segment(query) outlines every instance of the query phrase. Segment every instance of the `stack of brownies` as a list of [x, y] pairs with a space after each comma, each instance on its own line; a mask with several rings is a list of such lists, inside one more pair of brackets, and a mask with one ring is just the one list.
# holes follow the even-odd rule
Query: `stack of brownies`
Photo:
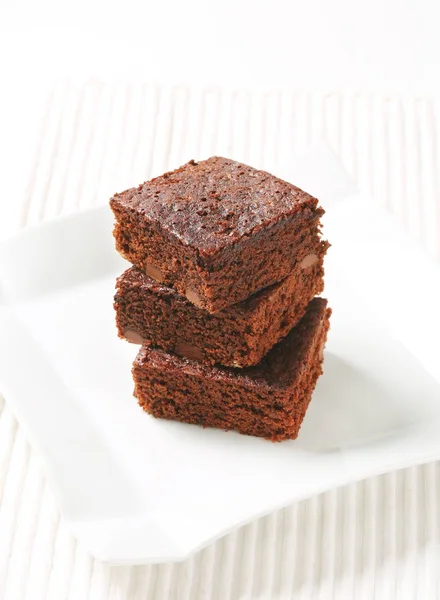
[[329, 244], [320, 237], [320, 221], [323, 211], [315, 198], [294, 186], [267, 173], [225, 158], [214, 157], [200, 162], [191, 161], [180, 168], [113, 197], [109, 202], [116, 219], [114, 233], [117, 251], [134, 265], [118, 278], [114, 305], [119, 336], [142, 345], [133, 367], [135, 394], [142, 408], [154, 416], [262, 437], [277, 441], [296, 438], [317, 380], [322, 371], [323, 350], [329, 325], [330, 310], [325, 299], [316, 297], [323, 289], [323, 260]]

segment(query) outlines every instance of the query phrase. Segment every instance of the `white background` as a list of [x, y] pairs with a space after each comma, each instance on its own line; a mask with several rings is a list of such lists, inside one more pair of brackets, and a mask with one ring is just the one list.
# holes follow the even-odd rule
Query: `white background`
[[221, 83], [262, 86], [339, 88], [348, 86], [427, 93], [436, 93], [439, 85], [438, 71], [440, 50], [438, 31], [439, 8], [436, 0], [371, 0], [367, 1], [327, 0], [290, 1], [286, 0], [225, 0], [217, 2], [199, 0], [143, 2], [128, 0], [123, 2], [91, 0], [68, 2], [53, 0], [3, 0], [0, 7], [1, 53], [6, 75], [21, 82], [55, 76], [68, 77], [124, 75], [180, 82], [199, 80], [204, 84]]
[[364, 1], [342, 0], [224, 0], [216, 2], [209, 0], [106, 1], [100, 0], [61, 1], [57, 0], [1, 0], [0, 5], [0, 159], [3, 195], [0, 235], [18, 221], [17, 211], [10, 196], [24, 193], [23, 173], [29, 165], [42, 112], [41, 90], [54, 81], [100, 79], [162, 82], [259, 88], [308, 89], [324, 91], [368, 90], [432, 96], [438, 94], [440, 85], [440, 38], [438, 31], [440, 4], [434, 0], [374, 0]]
[[319, 0], [297, 1], [225, 0], [218, 2], [200, 0], [176, 1], [115, 1], [3, 0], [0, 4], [0, 156], [3, 196], [2, 201], [3, 214], [0, 235], [19, 219], [9, 196], [24, 193], [22, 174], [29, 162], [41, 115], [41, 89], [55, 80], [82, 80], [90, 78], [142, 80], [160, 82], [267, 88], [317, 89], [327, 91], [340, 91], [349, 89], [436, 95], [440, 85], [440, 38], [438, 31], [440, 4], [434, 0]]
[[[424, 147], [428, 147], [431, 132], [428, 117], [440, 98], [440, 38], [438, 31], [440, 4], [433, 0], [373, 0], [365, 3], [351, 0], [196, 2], [74, 2], [1, 0], [0, 5], [0, 233], [6, 235], [19, 226], [30, 165], [35, 154], [47, 89], [55, 82], [96, 80], [189, 83], [201, 86], [305, 90], [328, 92], [373, 92], [387, 98], [427, 98], [428, 104], [416, 106], [422, 113]], [[131, 570], [106, 567], [90, 559], [62, 528], [52, 495], [45, 483], [38, 461], [6, 405], [0, 413], [0, 540], [0, 598], [5, 590], [5, 598], [107, 599], [144, 598], [146, 589], [152, 592], [147, 598], [184, 597], [190, 599], [291, 598], [270, 588], [278, 570], [281, 574], [280, 590], [292, 590], [293, 598], [340, 598], [429, 599], [439, 597], [436, 567], [440, 537], [438, 507], [440, 488], [439, 468], [436, 464], [376, 479], [326, 495], [278, 513], [243, 530], [180, 566]], [[411, 190], [417, 190], [416, 152], [407, 144], [405, 161], [397, 162], [415, 182]], [[429, 174], [430, 207], [439, 202], [434, 163]], [[212, 588], [213, 573], [223, 583], [220, 589]], [[261, 576], [261, 565], [266, 566], [272, 580]], [[415, 206], [422, 199], [415, 194], [410, 199]], [[356, 530], [342, 526], [346, 523], [356, 524]], [[304, 547], [307, 561], [300, 558]], [[355, 159], [362, 166], [363, 155]], [[398, 199], [398, 184], [393, 189]]]

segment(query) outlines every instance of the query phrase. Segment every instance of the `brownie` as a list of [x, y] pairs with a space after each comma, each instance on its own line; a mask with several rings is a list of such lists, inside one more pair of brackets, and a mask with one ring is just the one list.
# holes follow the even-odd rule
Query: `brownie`
[[133, 365], [133, 373], [135, 384], [135, 394], [142, 408], [154, 416], [158, 417], [227, 430], [235, 430], [241, 433], [279, 441], [296, 438], [317, 380], [322, 371], [323, 351], [329, 325], [330, 310], [325, 299], [315, 298], [309, 305], [304, 316], [294, 329], [278, 344], [273, 348], [259, 364], [245, 369], [211, 366], [143, 345]]
[[294, 267], [310, 252], [320, 235], [320, 218], [324, 211], [318, 205], [317, 199], [293, 185], [264, 172], [226, 158], [214, 157], [201, 162], [191, 161], [176, 170], [114, 196], [109, 202], [116, 219], [114, 231], [117, 250], [130, 262], [158, 281], [174, 287], [192, 303], [213, 313], [247, 298], [254, 293], [287, 277]]
[[257, 364], [270, 349], [291, 330], [304, 314], [307, 306], [312, 299], [323, 290], [323, 256], [326, 246], [322, 241], [315, 249], [315, 253], [308, 255], [304, 261], [297, 266], [287, 278], [259, 292], [242, 302], [226, 308], [214, 314], [196, 307], [174, 289], [157, 282], [136, 267], [130, 267], [117, 281], [114, 303], [118, 332], [121, 337], [136, 343], [146, 343], [211, 365], [216, 363], [227, 366], [244, 367]]

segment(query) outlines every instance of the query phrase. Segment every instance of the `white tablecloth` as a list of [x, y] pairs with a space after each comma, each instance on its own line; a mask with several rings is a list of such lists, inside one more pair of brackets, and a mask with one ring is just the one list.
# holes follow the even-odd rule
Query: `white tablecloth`
[[[159, 87], [139, 84], [106, 84], [94, 81], [81, 86], [57, 85], [43, 98], [40, 133], [22, 153], [31, 152], [33, 160], [21, 192], [12, 201], [2, 203], [2, 221], [22, 227], [107, 201], [109, 196], [189, 159], [217, 154], [229, 156], [274, 171], [311, 143], [324, 140], [330, 144], [356, 182], [379, 203], [386, 205], [437, 260], [440, 256], [440, 103], [430, 99], [372, 96], [361, 94], [226, 91]], [[440, 597], [440, 466], [436, 463], [388, 474], [329, 492], [274, 513], [232, 533], [181, 564], [132, 567], [111, 567], [94, 560], [65, 530], [38, 456], [34, 453], [4, 399], [0, 401], [0, 597], [9, 600], [117, 599], [180, 600], [291, 599], [432, 599]]]

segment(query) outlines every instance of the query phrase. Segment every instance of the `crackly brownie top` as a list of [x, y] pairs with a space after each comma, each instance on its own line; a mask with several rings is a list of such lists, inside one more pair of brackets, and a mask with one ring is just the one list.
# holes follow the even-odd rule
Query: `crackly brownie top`
[[191, 161], [176, 170], [157, 177], [137, 187], [115, 195], [110, 201], [111, 205], [145, 215], [146, 219], [159, 224], [186, 244], [203, 252], [219, 249], [269, 224], [294, 213], [305, 203], [313, 209], [317, 204], [317, 200], [302, 190], [268, 173], [223, 157], [212, 157], [201, 162]]
[[279, 343], [271, 349], [261, 362], [254, 366], [241, 369], [237, 368], [209, 366], [190, 359], [169, 354], [161, 350], [143, 346], [140, 350], [134, 364], [141, 367], [147, 361], [163, 371], [176, 371], [183, 370], [188, 373], [200, 376], [208, 380], [222, 380], [238, 385], [244, 385], [248, 387], [285, 389], [294, 384], [301, 370], [311, 367], [304, 360], [315, 336], [319, 335], [327, 313], [327, 300], [321, 297], [312, 299], [305, 314], [296, 327]]

